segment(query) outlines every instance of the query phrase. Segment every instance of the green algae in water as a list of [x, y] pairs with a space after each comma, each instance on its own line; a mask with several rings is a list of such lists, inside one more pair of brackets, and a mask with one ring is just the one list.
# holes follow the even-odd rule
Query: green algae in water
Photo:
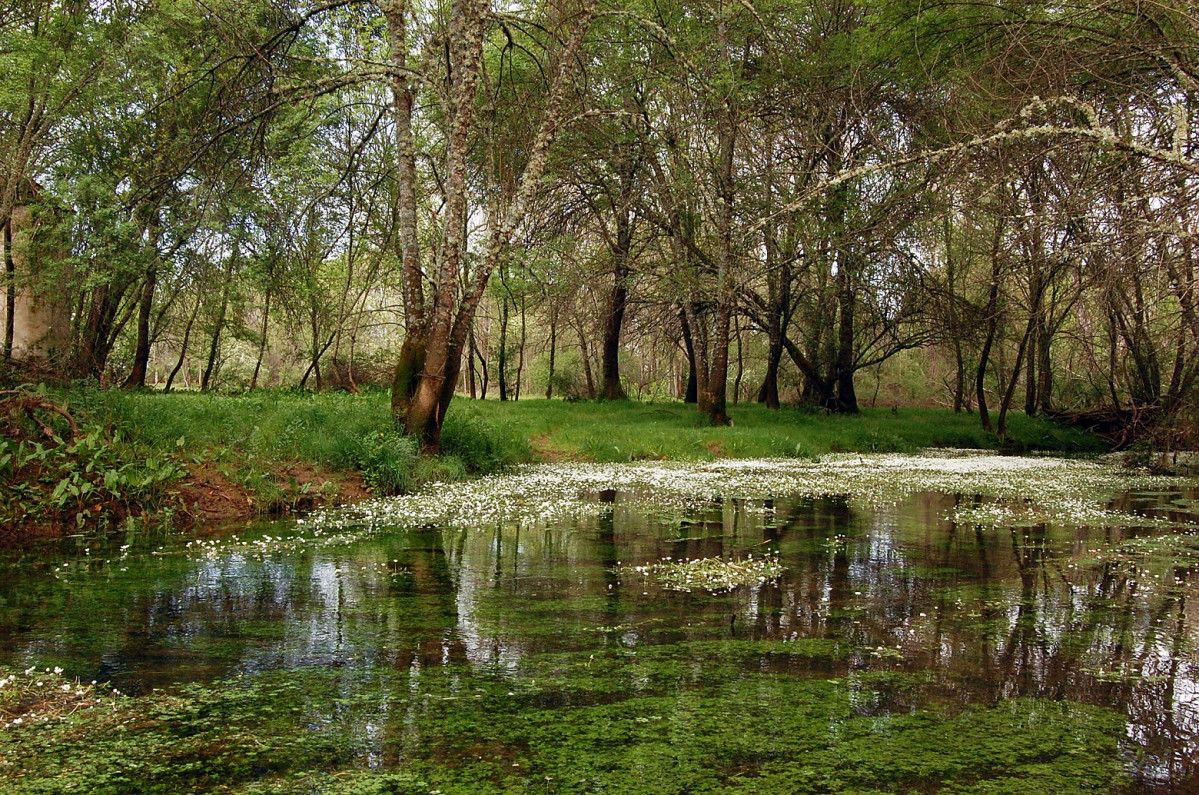
[[[767, 463], [568, 468], [448, 488], [425, 505], [410, 499], [297, 525], [280, 524], [147, 555], [124, 549], [106, 559], [0, 568], [0, 664], [62, 666], [68, 678], [109, 680], [135, 695], [0, 730], [0, 792], [900, 792], [1082, 792], [1184, 788], [1194, 783], [1196, 707], [1186, 699], [1199, 680], [1192, 596], [1195, 565], [1185, 482], [1134, 478], [1079, 462], [1021, 462], [990, 471], [979, 458], [853, 457], [823, 472], [818, 465]], [[768, 549], [781, 569], [775, 578], [717, 593], [675, 591], [616, 572], [665, 560], [756, 560]], [[964, 510], [985, 500], [1036, 505], [1085, 494], [1091, 525], [1059, 519], [1065, 511], [1036, 509], [1036, 522], [983, 523]], [[1123, 499], [1120, 491], [1159, 484], [1163, 495]], [[1132, 509], [1165, 519], [1146, 523]]]
[[[0, 734], [0, 792], [180, 793], [185, 792], [504, 792], [531, 787], [552, 792], [784, 792], [900, 791], [934, 781], [949, 791], [1000, 791], [1013, 785], [1068, 793], [1102, 790], [1126, 780], [1119, 748], [1125, 722], [1114, 710], [1069, 703], [1022, 699], [955, 712], [935, 707], [888, 714], [875, 706], [871, 681], [806, 680], [774, 674], [742, 674], [696, 687], [612, 699], [626, 672], [617, 666], [578, 694], [578, 706], [544, 705], [536, 692], [513, 692], [506, 681], [451, 667], [437, 671], [419, 694], [412, 693], [412, 677], [387, 671], [356, 681], [351, 673], [312, 669], [280, 672], [136, 699], [70, 716], [67, 720]], [[364, 771], [364, 761], [388, 769]]]

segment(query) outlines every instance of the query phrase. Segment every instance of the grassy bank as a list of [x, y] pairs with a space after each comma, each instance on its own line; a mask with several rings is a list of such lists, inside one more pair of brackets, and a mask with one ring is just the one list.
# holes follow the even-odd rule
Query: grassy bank
[[694, 406], [678, 404], [610, 403], [568, 403], [561, 401], [531, 400], [514, 403], [461, 401], [457, 411], [499, 424], [530, 442], [541, 458], [604, 461], [772, 457], [812, 457], [832, 452], [911, 452], [930, 447], [1005, 449], [1014, 452], [1048, 451], [1071, 454], [1103, 452], [1103, 441], [1088, 433], [1018, 414], [1012, 415], [1006, 445], [994, 433], [982, 432], [977, 414], [960, 414], [938, 409], [865, 409], [859, 415], [839, 416], [789, 408], [773, 411], [757, 404], [743, 404], [732, 409], [733, 426], [716, 428], [702, 424]]
[[[10, 405], [0, 467], [0, 524], [16, 528], [113, 528], [132, 520], [162, 524], [204, 524], [256, 515], [303, 511], [319, 504], [408, 491], [427, 481], [456, 480], [532, 460], [586, 460], [606, 462], [651, 459], [710, 459], [720, 457], [811, 457], [830, 452], [909, 452], [928, 447], [1000, 448], [1000, 439], [979, 429], [977, 416], [930, 409], [868, 410], [857, 416], [832, 416], [793, 409], [771, 411], [755, 404], [735, 407], [732, 427], [714, 428], [703, 425], [694, 407], [679, 404], [603, 403], [456, 401], [446, 421], [442, 457], [427, 457], [392, 427], [387, 392], [377, 390], [358, 395], [271, 390], [236, 396], [192, 393], [170, 394], [79, 389], [46, 393], [43, 399], [65, 408], [65, 415], [41, 409], [40, 423]], [[1015, 414], [1005, 446], [1012, 451], [1099, 452], [1104, 448], [1097, 437]], [[67, 428], [66, 413], [78, 426]]]

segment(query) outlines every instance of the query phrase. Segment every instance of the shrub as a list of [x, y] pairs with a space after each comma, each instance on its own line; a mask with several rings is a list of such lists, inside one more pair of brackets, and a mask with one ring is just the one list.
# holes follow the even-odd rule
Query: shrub
[[376, 494], [385, 495], [404, 493], [413, 487], [417, 464], [420, 459], [419, 448], [415, 440], [393, 431], [377, 431], [364, 436], [360, 442], [357, 463], [365, 481]]

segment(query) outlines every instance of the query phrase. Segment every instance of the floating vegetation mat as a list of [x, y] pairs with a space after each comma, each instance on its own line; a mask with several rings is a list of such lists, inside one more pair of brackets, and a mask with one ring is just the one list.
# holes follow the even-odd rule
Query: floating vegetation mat
[[62, 668], [44, 668], [30, 667], [21, 672], [13, 671], [0, 678], [0, 731], [27, 724], [42, 723], [49, 721], [65, 721], [77, 712], [114, 704], [121, 696], [120, 692], [93, 682], [87, 683], [64, 677]]
[[730, 591], [739, 586], [762, 585], [779, 577], [785, 569], [778, 560], [777, 553], [757, 556], [750, 555], [741, 560], [726, 560], [719, 558], [708, 558], [677, 560], [665, 559], [653, 564], [619, 566], [614, 571], [624, 580], [636, 578], [659, 585], [669, 590], [688, 592], [700, 589], [715, 593]]
[[213, 558], [236, 548], [257, 556], [291, 552], [303, 548], [349, 545], [379, 532], [420, 526], [487, 531], [497, 526], [525, 526], [599, 515], [613, 507], [597, 497], [604, 492], [619, 492], [621, 503], [652, 513], [681, 515], [723, 499], [746, 499], [743, 509], [770, 514], [772, 497], [813, 498], [841, 496], [860, 508], [878, 508], [897, 504], [913, 493], [931, 491], [976, 497], [944, 518], [960, 523], [999, 527], [1045, 522], [1068, 526], [1133, 525], [1199, 529], [1193, 525], [1111, 510], [1108, 503], [1118, 494], [1129, 491], [1176, 488], [1192, 481], [1185, 478], [1152, 476], [1095, 462], [1044, 457], [1011, 457], [970, 451], [934, 450], [921, 455], [834, 454], [818, 460], [775, 459], [598, 464], [578, 463], [523, 466], [508, 474], [455, 483], [433, 483], [410, 495], [369, 500], [352, 506], [321, 510], [297, 521], [293, 535], [245, 539], [235, 536], [195, 541], [190, 549]]
[[[926, 455], [833, 455], [814, 462], [789, 459], [734, 460], [711, 462], [653, 462], [622, 464], [554, 464], [523, 467], [510, 474], [451, 484], [432, 484], [412, 495], [374, 500], [346, 508], [320, 511], [299, 524], [317, 533], [386, 527], [435, 526], [482, 529], [500, 523], [550, 522], [579, 515], [596, 515], [610, 508], [594, 496], [605, 491], [619, 491], [624, 499], [655, 510], [684, 510], [723, 498], [760, 499], [787, 496], [808, 497], [843, 496], [865, 507], [893, 506], [912, 493], [924, 491], [977, 495], [1017, 505], [1038, 505], [1060, 518], [1077, 517], [1079, 525], [1110, 516], [1105, 505], [1119, 491], [1177, 486], [1185, 479], [1153, 477], [1091, 462], [1050, 458], [1026, 458], [940, 451]], [[1003, 523], [1004, 515], [996, 514], [996, 523]]]

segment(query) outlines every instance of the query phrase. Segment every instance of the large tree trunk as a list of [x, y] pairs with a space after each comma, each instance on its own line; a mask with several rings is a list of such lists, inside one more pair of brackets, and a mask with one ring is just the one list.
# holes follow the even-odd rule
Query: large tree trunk
[[[596, 0], [588, 0], [574, 17], [575, 28], [557, 59], [542, 121], [528, 150], [529, 156], [518, 187], [502, 216], [493, 218], [489, 240], [459, 297], [459, 285], [463, 276], [468, 184], [468, 158], [475, 129], [474, 113], [482, 66], [482, 44], [489, 15], [487, 3], [474, 0], [454, 0], [446, 43], [452, 70], [446, 90], [449, 128], [442, 174], [444, 234], [432, 281], [435, 288], [430, 311], [419, 329], [409, 325], [408, 336], [419, 335], [424, 365], [409, 371], [416, 378], [412, 390], [398, 395], [396, 387], [408, 386], [400, 377], [393, 388], [393, 410], [408, 434], [418, 438], [425, 453], [439, 453], [443, 420], [457, 384], [468, 334], [484, 291], [511, 239], [541, 187], [549, 151], [565, 111], [578, 52], [595, 10]], [[396, 25], [391, 25], [393, 49], [406, 45], [406, 39], [397, 38]], [[401, 170], [400, 181], [408, 179]]]

